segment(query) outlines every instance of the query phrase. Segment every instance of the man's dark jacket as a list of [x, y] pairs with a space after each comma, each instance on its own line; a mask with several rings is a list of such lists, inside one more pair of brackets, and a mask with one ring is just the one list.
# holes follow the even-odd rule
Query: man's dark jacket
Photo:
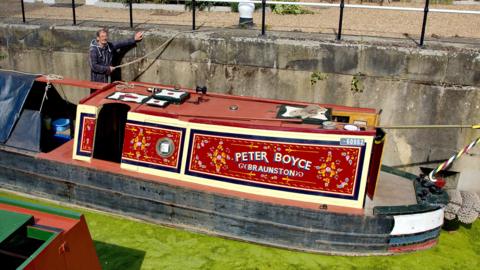
[[109, 67], [112, 66], [112, 61], [113, 57], [119, 49], [133, 45], [137, 42], [132, 38], [124, 41], [114, 42], [108, 42], [106, 46], [100, 47], [95, 38], [90, 44], [89, 55], [89, 62], [91, 69], [91, 81], [100, 82], [108, 82], [108, 78], [111, 72]]

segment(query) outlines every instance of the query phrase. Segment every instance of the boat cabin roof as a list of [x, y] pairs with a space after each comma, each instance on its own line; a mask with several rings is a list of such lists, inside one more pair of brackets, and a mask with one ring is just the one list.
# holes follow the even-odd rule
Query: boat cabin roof
[[[99, 90], [81, 101], [82, 104], [99, 107], [111, 103], [122, 103], [130, 106], [130, 112], [140, 113], [148, 115], [175, 118], [183, 121], [241, 127], [249, 127], [280, 130], [319, 133], [330, 133], [341, 134], [341, 133], [370, 135], [375, 133], [375, 127], [377, 119], [377, 113], [375, 109], [341, 106], [330, 104], [323, 104], [319, 106], [332, 109], [332, 117], [341, 116], [349, 116], [353, 115], [360, 116], [367, 124], [364, 129], [355, 132], [343, 130], [341, 127], [334, 130], [321, 129], [321, 125], [304, 123], [301, 118], [289, 119], [277, 119], [279, 108], [283, 105], [304, 107], [313, 103], [277, 100], [213, 93], [202, 94], [190, 89], [183, 88], [179, 89], [169, 85], [138, 83], [134, 82], [130, 83], [117, 82], [112, 84], [96, 85]], [[145, 104], [108, 99], [117, 92], [128, 93], [151, 96], [152, 92], [147, 89], [156, 88], [185, 91], [191, 95], [182, 104], [170, 104], [165, 107], [156, 107]]]

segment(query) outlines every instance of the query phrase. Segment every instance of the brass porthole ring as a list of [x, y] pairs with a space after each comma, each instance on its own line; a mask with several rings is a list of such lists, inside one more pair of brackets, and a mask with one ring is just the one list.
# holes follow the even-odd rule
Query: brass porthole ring
[[158, 155], [164, 158], [166, 158], [170, 157], [174, 153], [175, 147], [173, 140], [169, 138], [165, 137], [160, 139], [159, 139], [156, 144], [156, 151]]

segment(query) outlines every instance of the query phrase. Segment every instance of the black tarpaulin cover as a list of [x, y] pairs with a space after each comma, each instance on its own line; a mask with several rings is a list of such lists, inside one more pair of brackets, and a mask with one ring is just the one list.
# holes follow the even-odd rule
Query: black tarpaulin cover
[[15, 125], [20, 116], [23, 106], [35, 79], [39, 75], [16, 73], [14, 72], [0, 71], [0, 143], [4, 143], [8, 140]]

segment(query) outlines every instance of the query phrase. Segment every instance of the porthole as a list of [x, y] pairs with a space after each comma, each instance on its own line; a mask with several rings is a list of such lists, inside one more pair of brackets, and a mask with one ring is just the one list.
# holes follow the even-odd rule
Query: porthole
[[173, 140], [165, 137], [158, 140], [156, 144], [156, 151], [158, 155], [164, 158], [166, 158], [170, 157], [174, 153], [175, 147]]

